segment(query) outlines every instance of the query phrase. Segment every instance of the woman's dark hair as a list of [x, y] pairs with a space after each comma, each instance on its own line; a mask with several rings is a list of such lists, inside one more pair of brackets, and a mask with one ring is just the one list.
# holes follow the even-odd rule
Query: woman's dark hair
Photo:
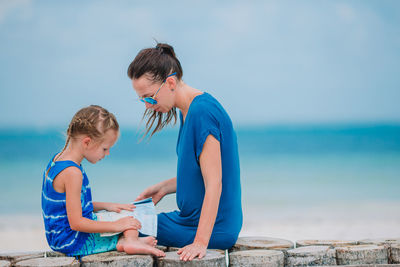
[[[138, 54], [128, 67], [127, 74], [130, 79], [139, 79], [143, 74], [149, 75], [151, 80], [154, 82], [162, 82], [172, 73], [176, 72], [176, 76], [178, 80], [181, 80], [183, 75], [183, 71], [180, 63], [175, 54], [173, 47], [167, 44], [161, 43], [157, 43], [156, 47], [143, 49]], [[142, 119], [148, 118], [146, 125], [146, 131], [144, 135], [145, 137], [147, 135], [153, 126], [155, 121], [157, 120], [157, 124], [151, 134], [150, 137], [163, 128], [172, 121], [174, 117], [174, 125], [176, 122], [176, 109], [174, 106], [166, 115], [161, 112], [157, 112], [153, 110], [146, 109]]]

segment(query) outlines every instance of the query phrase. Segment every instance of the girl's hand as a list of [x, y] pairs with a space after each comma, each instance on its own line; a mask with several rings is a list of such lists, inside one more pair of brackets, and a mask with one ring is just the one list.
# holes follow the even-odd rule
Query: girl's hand
[[132, 204], [126, 204], [112, 203], [108, 203], [107, 207], [105, 207], [107, 211], [117, 212], [118, 213], [122, 210], [134, 211], [132, 210], [136, 207]]
[[129, 216], [122, 218], [114, 222], [115, 224], [115, 232], [122, 232], [129, 229], [130, 230], [137, 230], [141, 228], [141, 225], [139, 221], [133, 218], [133, 216]]
[[162, 187], [160, 183], [149, 187], [142, 192], [135, 200], [136, 201], [142, 200], [147, 198], [152, 197], [152, 199], [154, 203], [155, 206], [166, 194], [162, 189]]
[[195, 242], [180, 249], [179, 249], [177, 253], [180, 255], [180, 260], [186, 261], [190, 261], [197, 257], [200, 259], [204, 257], [206, 255], [207, 247], [207, 246], [197, 242]]

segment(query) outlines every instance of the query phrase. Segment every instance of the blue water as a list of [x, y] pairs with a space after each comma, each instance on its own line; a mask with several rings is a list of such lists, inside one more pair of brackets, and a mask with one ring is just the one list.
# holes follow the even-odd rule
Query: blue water
[[[243, 204], [245, 208], [253, 206], [272, 207], [294, 207], [305, 204], [309, 205], [369, 201], [400, 201], [400, 125], [326, 125], [324, 126], [293, 126], [238, 128], [237, 131], [241, 165], [241, 177], [243, 192]], [[141, 133], [134, 130], [123, 131], [119, 140], [112, 149], [109, 157], [94, 165], [87, 162], [83, 163], [90, 180], [94, 199], [98, 201], [107, 201], [130, 202], [147, 186], [162, 180], [174, 177], [176, 173], [176, 159], [175, 148], [177, 136], [177, 128], [157, 134], [148, 142], [137, 143]], [[32, 213], [40, 215], [40, 198], [43, 169], [52, 155], [60, 150], [64, 143], [64, 136], [61, 129], [40, 130], [30, 129], [1, 129], [0, 137], [0, 214]], [[161, 208], [167, 210], [175, 207], [174, 197], [170, 196], [161, 204]]]

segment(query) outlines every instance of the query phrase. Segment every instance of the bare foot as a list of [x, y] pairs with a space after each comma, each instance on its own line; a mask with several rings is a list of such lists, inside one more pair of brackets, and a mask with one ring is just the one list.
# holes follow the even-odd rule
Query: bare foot
[[139, 240], [140, 241], [145, 243], [151, 246], [155, 247], [157, 243], [157, 240], [152, 236], [149, 236], [145, 237], [140, 237]]
[[126, 240], [123, 247], [124, 247], [124, 251], [128, 254], [151, 254], [156, 256], [159, 257], [165, 256], [164, 252], [152, 246], [138, 240], [132, 241], [134, 240]]
[[124, 252], [124, 246], [125, 238], [122, 236], [121, 236], [117, 243], [116, 247], [117, 251], [122, 252]]

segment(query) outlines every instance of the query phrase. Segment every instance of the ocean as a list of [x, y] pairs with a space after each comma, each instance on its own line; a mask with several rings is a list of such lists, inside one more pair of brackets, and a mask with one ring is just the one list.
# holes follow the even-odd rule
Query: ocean
[[[271, 236], [292, 238], [320, 235], [328, 237], [376, 237], [392, 233], [400, 237], [400, 125], [300, 125], [294, 126], [275, 126], [241, 127], [236, 128], [240, 156], [242, 200], [244, 215], [243, 234], [261, 233]], [[163, 180], [176, 176], [176, 145], [178, 126], [157, 134], [150, 139], [139, 142], [141, 132], [134, 129], [123, 130], [119, 139], [108, 157], [93, 165], [86, 161], [82, 162], [91, 184], [94, 201], [132, 202], [146, 187]], [[33, 218], [35, 227], [43, 227], [36, 222], [41, 220], [40, 196], [44, 169], [51, 157], [63, 148], [65, 138], [63, 129], [0, 129], [0, 213], [3, 219], [0, 223], [0, 233], [6, 233], [21, 216]], [[168, 195], [158, 206], [159, 212], [176, 209], [174, 195]], [[299, 231], [299, 224], [305, 230], [311, 222], [315, 222], [307, 232]], [[353, 227], [346, 233], [351, 221]], [[0, 250], [8, 248], [2, 243]], [[340, 229], [340, 222], [344, 223]]]

